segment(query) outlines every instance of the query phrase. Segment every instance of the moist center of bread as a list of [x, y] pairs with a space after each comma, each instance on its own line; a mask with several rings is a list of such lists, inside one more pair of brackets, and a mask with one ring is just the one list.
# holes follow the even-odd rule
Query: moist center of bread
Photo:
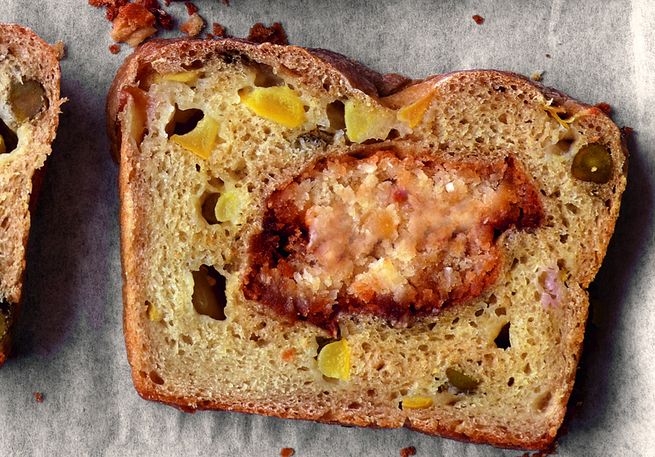
[[402, 157], [392, 150], [375, 149], [364, 156], [342, 155], [316, 161], [290, 182], [281, 186], [267, 199], [262, 231], [251, 238], [249, 265], [243, 286], [245, 296], [292, 318], [304, 319], [336, 333], [338, 315], [364, 313], [381, 316], [396, 324], [405, 322], [413, 316], [437, 312], [444, 306], [464, 302], [478, 296], [496, 281], [499, 272], [501, 252], [495, 240], [509, 227], [524, 228], [538, 225], [543, 213], [538, 193], [511, 156], [492, 160], [452, 160], [424, 151]]

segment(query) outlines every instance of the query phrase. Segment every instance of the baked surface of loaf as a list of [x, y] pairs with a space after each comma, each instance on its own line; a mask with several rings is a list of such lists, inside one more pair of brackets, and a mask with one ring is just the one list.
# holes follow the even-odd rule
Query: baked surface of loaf
[[39, 172], [51, 150], [51, 144], [55, 136], [61, 100], [59, 95], [60, 71], [57, 51], [28, 29], [15, 24], [0, 24], [0, 365], [6, 359], [9, 349], [12, 325], [16, 317], [21, 299], [25, 266], [25, 252], [30, 226], [30, 206], [38, 189], [40, 177]]
[[397, 75], [381, 75], [328, 51], [242, 42], [241, 40], [148, 42], [128, 58], [115, 79], [108, 100], [109, 133], [120, 164], [121, 226], [126, 344], [135, 386], [141, 396], [187, 409], [212, 408], [364, 426], [407, 427], [427, 433], [508, 447], [543, 448], [552, 442], [563, 419], [581, 349], [588, 304], [587, 288], [600, 266], [615, 224], [625, 183], [626, 153], [619, 130], [601, 110], [578, 102], [517, 75], [494, 71], [457, 72], [412, 82]]

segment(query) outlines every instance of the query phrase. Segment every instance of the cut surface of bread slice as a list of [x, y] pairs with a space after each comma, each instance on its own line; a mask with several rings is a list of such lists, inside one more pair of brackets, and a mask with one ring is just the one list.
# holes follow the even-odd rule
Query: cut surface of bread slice
[[45, 42], [27, 28], [12, 24], [0, 24], [0, 365], [4, 362], [10, 349], [11, 327], [16, 318], [21, 299], [25, 267], [26, 247], [30, 226], [30, 206], [39, 187], [41, 176], [40, 171], [51, 151], [51, 145], [57, 129], [60, 104], [60, 70], [57, 50]]
[[397, 75], [381, 75], [329, 51], [230, 41], [163, 40], [145, 44], [126, 60], [113, 83], [108, 100], [109, 133], [120, 164], [121, 233], [124, 286], [124, 329], [134, 383], [141, 396], [187, 409], [222, 409], [361, 426], [407, 427], [427, 433], [499, 446], [540, 449], [552, 442], [563, 419], [580, 354], [588, 306], [587, 288], [600, 266], [612, 234], [626, 180], [626, 153], [619, 130], [600, 109], [585, 105], [515, 74], [493, 71], [456, 72], [412, 82]]

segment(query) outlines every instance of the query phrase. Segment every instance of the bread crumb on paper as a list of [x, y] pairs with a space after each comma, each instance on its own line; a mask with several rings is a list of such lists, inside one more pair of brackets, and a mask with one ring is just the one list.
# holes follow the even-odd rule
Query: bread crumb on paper
[[295, 450], [292, 448], [286, 447], [281, 449], [280, 454], [281, 457], [290, 457], [294, 455], [295, 455]]
[[476, 14], [477, 15], [472, 16], [472, 18], [475, 22], [476, 24], [481, 25], [485, 22], [485, 18], [481, 16]]
[[35, 401], [38, 403], [43, 403], [44, 401], [44, 396], [42, 392], [33, 392], [33, 396]]
[[203, 18], [197, 13], [193, 13], [186, 22], [181, 25], [180, 28], [181, 31], [191, 37], [198, 36], [202, 30], [205, 26], [205, 22]]
[[543, 71], [533, 71], [530, 77], [531, 80], [536, 81], [542, 81], [543, 77]]
[[289, 44], [286, 32], [281, 23], [275, 22], [270, 27], [266, 27], [263, 23], [256, 23], [250, 30], [247, 40], [259, 43], [269, 42], [269, 43], [281, 45], [287, 45]]
[[400, 457], [408, 457], [416, 455], [416, 448], [413, 446], [408, 446], [410, 447], [406, 447], [400, 450]]

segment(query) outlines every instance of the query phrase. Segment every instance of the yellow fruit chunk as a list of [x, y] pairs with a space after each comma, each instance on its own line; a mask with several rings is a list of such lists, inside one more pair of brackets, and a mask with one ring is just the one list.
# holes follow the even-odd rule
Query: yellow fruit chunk
[[360, 102], [352, 100], [347, 100], [344, 105], [345, 109], [344, 115], [347, 135], [350, 140], [357, 143], [363, 142], [369, 139], [378, 139], [385, 140], [394, 124], [395, 116], [393, 112], [384, 108], [368, 106]]
[[182, 71], [184, 72], [170, 73], [160, 75], [156, 78], [156, 82], [159, 82], [159, 80], [179, 82], [192, 85], [196, 83], [199, 78], [200, 72], [198, 71]]
[[148, 96], [146, 92], [136, 87], [130, 86], [124, 89], [124, 91], [129, 97], [126, 107], [126, 122], [129, 127], [130, 135], [139, 145], [142, 142], [146, 128], [147, 116]]
[[431, 397], [421, 396], [411, 396], [409, 397], [405, 397], [402, 401], [402, 405], [403, 409], [421, 409], [428, 408], [433, 405], [433, 400]]
[[148, 303], [147, 308], [147, 315], [150, 321], [157, 321], [161, 320], [161, 313], [158, 308], [154, 305], [150, 303]]
[[434, 94], [429, 94], [421, 98], [409, 105], [405, 106], [399, 110], [397, 115], [398, 119], [408, 124], [410, 128], [416, 127], [423, 119], [424, 115], [432, 100]]
[[303, 102], [295, 91], [286, 86], [276, 86], [272, 87], [257, 87], [241, 96], [241, 102], [253, 111], [260, 116], [289, 128], [294, 128], [298, 127], [304, 123], [306, 118]]
[[217, 200], [215, 208], [215, 217], [218, 222], [229, 222], [236, 223], [238, 220], [242, 210], [245, 198], [241, 189], [235, 188], [223, 193]]
[[346, 339], [330, 343], [323, 347], [318, 356], [318, 366], [320, 371], [324, 376], [348, 381], [350, 378], [350, 358], [351, 354], [349, 346]]
[[215, 120], [206, 114], [198, 123], [194, 129], [188, 133], [181, 135], [176, 134], [171, 136], [171, 140], [186, 149], [192, 152], [201, 158], [205, 160], [209, 158], [216, 143], [219, 126]]
[[6, 147], [4, 139], [1, 134], [0, 136], [0, 154], [5, 153], [6, 151]]

